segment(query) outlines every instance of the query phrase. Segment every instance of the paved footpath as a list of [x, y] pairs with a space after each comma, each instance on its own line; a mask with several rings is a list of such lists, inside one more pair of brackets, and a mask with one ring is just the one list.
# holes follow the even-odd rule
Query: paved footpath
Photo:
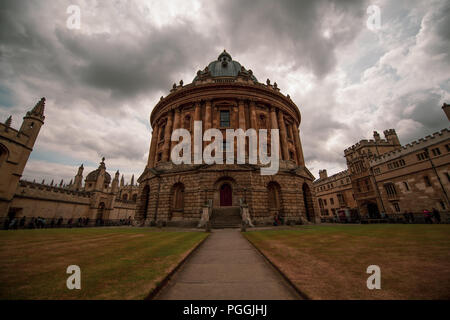
[[201, 246], [185, 263], [156, 297], [161, 300], [289, 300], [300, 299], [297, 293], [242, 235], [238, 229], [227, 229], [223, 230], [213, 230], [209, 237]]

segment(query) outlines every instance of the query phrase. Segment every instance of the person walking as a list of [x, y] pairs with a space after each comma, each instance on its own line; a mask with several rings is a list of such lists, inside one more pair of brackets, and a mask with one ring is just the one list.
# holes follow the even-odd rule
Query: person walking
[[434, 221], [435, 219], [436, 223], [440, 223], [441, 221], [440, 212], [435, 208], [432, 209], [432, 210]]
[[432, 224], [433, 223], [432, 219], [432, 215], [430, 211], [426, 209], [423, 210], [423, 211], [425, 222], [426, 223], [428, 223]]

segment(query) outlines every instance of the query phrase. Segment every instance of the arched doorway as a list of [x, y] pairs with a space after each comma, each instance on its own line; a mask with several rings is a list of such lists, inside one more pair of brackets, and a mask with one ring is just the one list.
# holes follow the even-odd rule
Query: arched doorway
[[379, 219], [380, 217], [379, 209], [378, 208], [377, 204], [376, 204], [372, 202], [368, 202], [367, 205], [367, 211], [370, 218], [375, 219]]
[[170, 219], [182, 219], [183, 214], [184, 210], [184, 201], [185, 189], [184, 184], [180, 183], [176, 183], [172, 188], [171, 197], [171, 206]]
[[97, 225], [103, 225], [104, 214], [105, 210], [105, 203], [103, 202], [102, 201], [99, 205], [97, 212], [97, 217], [96, 222], [97, 220]]
[[305, 208], [306, 216], [308, 221], [310, 222], [314, 222], [314, 217], [315, 217], [313, 204], [312, 195], [309, 186], [305, 183], [304, 182], [302, 189], [303, 193], [303, 197]]
[[142, 220], [144, 221], [147, 219], [148, 211], [148, 207], [150, 195], [150, 188], [147, 184], [143, 189], [140, 201], [140, 208]]
[[232, 190], [231, 186], [227, 183], [224, 184], [220, 186], [220, 206], [223, 207], [232, 206]]

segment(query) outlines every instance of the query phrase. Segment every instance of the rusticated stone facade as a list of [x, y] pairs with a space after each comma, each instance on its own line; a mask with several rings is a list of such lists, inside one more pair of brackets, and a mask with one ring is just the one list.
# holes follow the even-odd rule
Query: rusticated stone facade
[[[198, 71], [197, 76], [192, 83], [185, 85], [175, 85], [167, 97], [162, 97], [151, 113], [150, 121], [153, 129], [147, 166], [138, 180], [140, 184], [137, 217], [144, 226], [161, 221], [168, 224], [195, 225], [200, 219], [203, 204], [211, 200], [214, 208], [237, 207], [242, 203], [247, 203], [253, 222], [262, 224], [272, 223], [274, 214], [278, 213], [288, 221], [299, 223], [308, 221], [315, 222], [318, 212], [313, 200], [312, 175], [305, 166], [299, 130], [301, 119], [300, 110], [289, 97], [282, 94], [276, 84], [262, 84], [257, 81], [251, 70], [247, 70], [234, 60], [225, 51], [202, 71]], [[170, 157], [172, 148], [178, 143], [171, 141], [172, 131], [181, 128], [187, 129], [193, 137], [194, 121], [202, 121], [203, 132], [211, 128], [219, 129], [223, 134], [225, 142], [225, 129], [279, 129], [280, 139], [280, 169], [277, 175], [263, 177], [260, 172], [261, 165], [257, 164], [196, 164], [174, 165]], [[246, 156], [249, 152], [247, 142]], [[202, 142], [205, 147], [209, 142]]]

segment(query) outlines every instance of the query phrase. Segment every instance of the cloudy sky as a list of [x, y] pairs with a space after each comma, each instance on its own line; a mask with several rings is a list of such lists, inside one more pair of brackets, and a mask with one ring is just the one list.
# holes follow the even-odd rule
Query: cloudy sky
[[[276, 81], [284, 94], [289, 94], [302, 112], [301, 135], [307, 166], [318, 177], [318, 169], [327, 168], [330, 175], [346, 168], [342, 150], [362, 139], [371, 138], [373, 131], [395, 128], [403, 144], [448, 127], [448, 123], [441, 109], [443, 102], [450, 103], [450, 1], [399, 0], [347, 1], [240, 1], [220, 0], [180, 1], [72, 0], [68, 1], [36, 0], [1, 0], [0, 5], [0, 121], [13, 114], [13, 127], [18, 128], [25, 113], [43, 96], [47, 98], [45, 122], [23, 176], [30, 180], [71, 179], [82, 162], [88, 170], [95, 169], [104, 155], [109, 172], [120, 170], [127, 180], [143, 171], [147, 159], [151, 134], [149, 115], [160, 96], [166, 96], [174, 82], [190, 83], [198, 70], [217, 58], [224, 48], [245, 67], [252, 70], [260, 82], [270, 79]], [[67, 21], [72, 15], [66, 11], [71, 4], [79, 6], [81, 14], [80, 29], [67, 28]], [[367, 10], [372, 4], [380, 9], [380, 26], [374, 25], [373, 10]]]

